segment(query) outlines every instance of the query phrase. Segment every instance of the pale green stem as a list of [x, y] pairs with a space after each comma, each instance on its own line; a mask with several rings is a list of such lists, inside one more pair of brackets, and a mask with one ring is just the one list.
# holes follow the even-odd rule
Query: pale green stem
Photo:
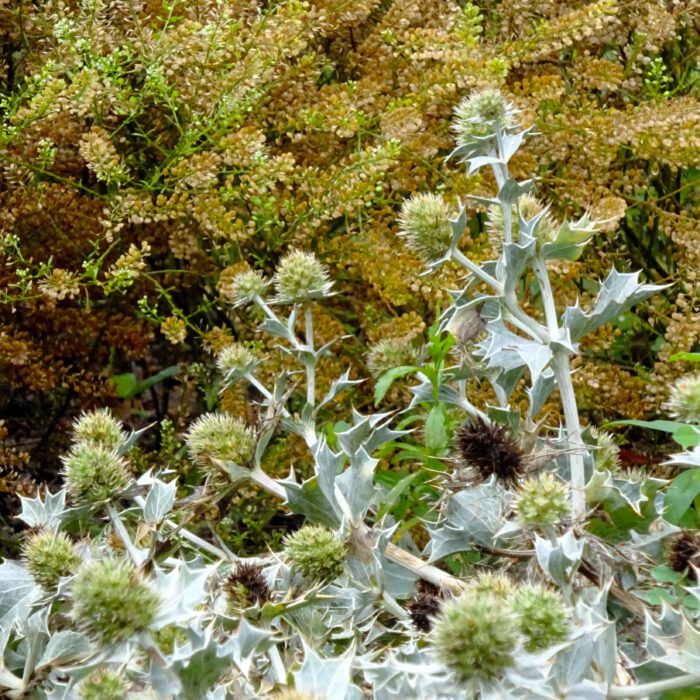
[[546, 328], [530, 317], [520, 308], [514, 291], [510, 290], [504, 295], [503, 300], [506, 307], [514, 319], [518, 321], [523, 326], [529, 329], [530, 334], [544, 344], [549, 344], [550, 340], [550, 335]]
[[106, 509], [113, 527], [123, 544], [126, 550], [136, 567], [140, 567], [143, 561], [143, 558], [132, 542], [128, 533], [116, 509], [112, 503], [107, 503]]
[[[315, 359], [311, 358], [305, 362], [307, 382], [307, 402], [312, 408], [315, 404]], [[308, 303], [305, 307], [305, 330], [307, 350], [312, 354], [314, 351], [314, 336], [313, 323], [312, 304]]]
[[559, 330], [558, 319], [551, 285], [545, 261], [538, 256], [534, 263], [534, 269], [540, 285], [542, 301], [544, 308], [547, 326], [551, 339], [559, 339]]
[[583, 456], [581, 451], [583, 444], [580, 423], [567, 352], [562, 347], [554, 349], [552, 362], [564, 412], [568, 446], [570, 453], [569, 457], [571, 474], [570, 484], [571, 490], [572, 516], [574, 522], [580, 522], [584, 519], [586, 510], [585, 497], [585, 480]]
[[277, 316], [270, 308], [266, 302], [259, 296], [254, 296], [254, 303], [256, 303], [270, 319], [275, 321], [280, 322]]
[[[245, 373], [244, 378], [253, 386], [272, 404], [274, 404], [274, 397], [270, 391], [251, 373]], [[290, 416], [289, 411], [284, 407], [282, 407], [281, 412], [283, 416]]]
[[607, 698], [629, 699], [636, 698], [646, 698], [656, 696], [667, 691], [678, 689], [696, 687], [700, 686], [700, 676], [693, 674], [686, 674], [684, 675], [653, 682], [628, 687], [622, 686], [612, 686], [608, 689]]
[[452, 254], [453, 259], [468, 269], [476, 278], [492, 287], [495, 293], [499, 296], [503, 294], [503, 286], [500, 282], [490, 275], [482, 270], [480, 267], [470, 260], [459, 250], [455, 249]]

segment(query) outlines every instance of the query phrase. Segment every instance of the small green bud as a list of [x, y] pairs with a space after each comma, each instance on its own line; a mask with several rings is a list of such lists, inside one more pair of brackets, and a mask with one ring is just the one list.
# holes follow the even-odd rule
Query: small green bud
[[418, 361], [418, 353], [415, 347], [404, 339], [400, 338], [389, 338], [380, 341], [371, 346], [367, 355], [367, 366], [372, 376], [378, 377], [385, 372], [398, 366], [413, 365]]
[[90, 505], [109, 500], [119, 495], [128, 485], [130, 478], [124, 460], [114, 452], [99, 446], [83, 443], [79, 443], [72, 448], [68, 455], [62, 458], [64, 466], [64, 477], [68, 490], [74, 498], [83, 504]]
[[80, 693], [82, 700], [125, 700], [127, 697], [127, 691], [125, 679], [122, 675], [104, 668], [98, 668], [80, 682], [79, 687]]
[[469, 591], [475, 595], [486, 594], [490, 594], [500, 599], [504, 600], [510, 597], [515, 589], [514, 584], [511, 578], [504, 574], [483, 573], [469, 583]]
[[256, 444], [255, 435], [242, 419], [222, 413], [208, 413], [199, 417], [191, 426], [186, 435], [186, 441], [192, 460], [198, 465], [208, 469], [213, 469], [217, 473], [216, 466], [212, 460], [230, 461], [240, 465], [245, 465], [252, 459]]
[[620, 468], [619, 448], [615, 442], [613, 437], [610, 433], [591, 427], [589, 433], [594, 440], [594, 450], [593, 455], [596, 469], [600, 471], [609, 471], [613, 473], [617, 472]]
[[425, 262], [429, 264], [441, 259], [449, 252], [452, 246], [453, 231], [450, 222], [449, 209], [441, 197], [428, 193], [419, 193], [414, 195], [403, 204], [399, 222], [401, 228], [400, 235], [405, 236], [408, 247], [415, 252]]
[[672, 387], [670, 393], [669, 400], [664, 406], [669, 412], [671, 416], [680, 420], [690, 423], [696, 423], [700, 422], [700, 373], [697, 373], [684, 376], [677, 380]]
[[269, 282], [264, 277], [260, 271], [254, 270], [250, 270], [239, 274], [234, 277], [228, 290], [227, 297], [232, 301], [234, 306], [238, 306], [246, 304], [252, 303], [256, 297], [262, 297], [269, 286]]
[[433, 628], [432, 641], [438, 657], [455, 675], [460, 682], [487, 681], [496, 678], [506, 669], [515, 665], [514, 654], [517, 648], [519, 636], [515, 617], [501, 598], [492, 594], [467, 591], [459, 597], [444, 604], [437, 617]]
[[328, 272], [313, 253], [309, 253], [293, 250], [282, 258], [277, 268], [274, 279], [279, 301], [286, 302], [301, 302], [308, 301], [326, 296], [329, 292], [332, 286], [328, 279]]
[[476, 138], [483, 138], [493, 135], [498, 130], [511, 129], [515, 127], [515, 109], [497, 89], [486, 89], [474, 93], [467, 98], [463, 99], [455, 109], [455, 117], [453, 128], [458, 146], [472, 145]]
[[233, 343], [224, 347], [218, 354], [216, 361], [217, 367], [227, 381], [240, 378], [253, 369], [256, 363], [256, 358], [252, 351], [244, 345], [240, 343]]
[[122, 423], [114, 418], [108, 409], [100, 409], [94, 411], [83, 413], [74, 424], [74, 442], [102, 448], [112, 451], [117, 451], [123, 447], [129, 438], [123, 429]]
[[517, 618], [519, 628], [526, 640], [525, 649], [530, 652], [537, 652], [566, 640], [569, 631], [566, 608], [560, 594], [543, 586], [526, 584], [520, 587], [512, 598], [511, 607]]
[[152, 622], [159, 606], [160, 600], [158, 595], [129, 562], [113, 558], [87, 562], [79, 570], [73, 582], [72, 594], [73, 598], [73, 615], [79, 626], [89, 635], [106, 644], [128, 638], [133, 634], [147, 628]]
[[[518, 205], [520, 209], [520, 215], [527, 221], [542, 213], [546, 206], [532, 195], [526, 194], [519, 198], [518, 204], [512, 204], [512, 224], [513, 240], [518, 241], [519, 222]], [[495, 204], [490, 206], [487, 213], [486, 228], [491, 243], [497, 247], [502, 244], [505, 236], [505, 225], [502, 206]], [[552, 241], [556, 238], [558, 231], [557, 223], [549, 213], [545, 213], [540, 220], [535, 232], [538, 250], [543, 245]]]
[[56, 589], [60, 578], [68, 576], [74, 573], [81, 563], [81, 559], [74, 545], [64, 533], [44, 530], [33, 535], [22, 550], [29, 572], [41, 587], [48, 591], [52, 591]]
[[567, 515], [569, 511], [569, 502], [567, 490], [560, 480], [550, 473], [546, 473], [537, 478], [531, 478], [523, 482], [514, 504], [518, 519], [523, 525], [553, 525], [562, 521]]
[[332, 581], [343, 573], [347, 552], [344, 544], [329, 530], [321, 526], [313, 525], [306, 525], [284, 540], [285, 554], [295, 568], [307, 579], [321, 581]]

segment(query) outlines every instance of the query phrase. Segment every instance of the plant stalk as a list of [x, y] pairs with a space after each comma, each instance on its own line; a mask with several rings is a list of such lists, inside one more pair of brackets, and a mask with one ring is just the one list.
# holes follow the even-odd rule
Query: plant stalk
[[571, 473], [570, 477], [572, 516], [574, 522], [582, 522], [585, 517], [586, 508], [585, 499], [585, 481], [583, 457], [581, 450], [583, 443], [577, 405], [569, 365], [568, 354], [564, 348], [558, 347], [553, 350], [552, 366], [554, 370], [563, 408], [567, 434], [568, 447], [570, 451], [569, 459]]
[[[312, 408], [315, 404], [315, 359], [310, 359], [304, 362], [306, 371], [307, 385], [307, 402]], [[314, 354], [314, 338], [313, 321], [312, 306], [309, 302], [305, 307], [305, 331], [307, 351]]]
[[693, 674], [686, 674], [684, 675], [653, 682], [645, 683], [634, 686], [611, 686], [607, 693], [607, 698], [631, 699], [634, 698], [645, 698], [657, 695], [667, 691], [678, 689], [696, 687], [700, 686], [700, 676]]

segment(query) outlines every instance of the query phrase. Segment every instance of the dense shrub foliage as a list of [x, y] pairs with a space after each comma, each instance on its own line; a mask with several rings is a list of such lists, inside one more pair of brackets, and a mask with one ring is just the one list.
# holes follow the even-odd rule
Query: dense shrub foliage
[[[664, 399], [669, 382], [689, 369], [671, 355], [696, 348], [698, 313], [695, 289], [698, 250], [696, 153], [700, 140], [700, 112], [696, 95], [698, 14], [695, 2], [587, 2], [326, 0], [277, 2], [45, 1], [0, 3], [2, 114], [0, 177], [2, 255], [0, 342], [3, 456], [2, 489], [33, 493], [37, 482], [55, 479], [57, 454], [66, 448], [67, 427], [81, 409], [109, 403], [135, 427], [168, 419], [169, 436], [183, 428], [193, 414], [214, 407], [211, 355], [233, 340], [254, 341], [255, 312], [229, 303], [237, 296], [231, 280], [243, 269], [268, 277], [291, 249], [313, 251], [327, 265], [342, 295], [335, 307], [314, 310], [320, 343], [351, 333], [318, 363], [318, 395], [345, 368], [360, 378], [367, 353], [377, 375], [397, 359], [408, 362], [456, 280], [457, 268], [448, 264], [435, 277], [421, 277], [417, 255], [396, 243], [396, 215], [406, 195], [437, 191], [445, 200], [494, 191], [490, 171], [463, 175], [442, 158], [452, 145], [448, 127], [453, 108], [474, 88], [500, 86], [536, 130], [510, 165], [516, 177], [539, 176], [538, 194], [551, 199], [553, 219], [574, 218], [590, 208], [606, 231], [579, 260], [560, 263], [553, 283], [561, 300], [590, 299], [603, 272], [602, 257], [643, 270], [649, 281], [676, 283], [663, 296], [590, 336], [575, 376], [580, 405], [595, 421], [607, 417], [651, 417]], [[485, 227], [485, 205], [473, 201], [463, 243], [477, 262], [493, 256], [498, 233]], [[260, 375], [274, 378], [286, 361], [271, 346], [261, 346]], [[244, 417], [248, 396], [235, 389], [221, 396], [221, 407]], [[295, 440], [278, 445], [279, 457], [303, 458]], [[368, 382], [351, 395], [356, 406], [367, 405], [372, 387]], [[385, 406], [401, 405], [401, 397], [392, 389]], [[144, 444], [153, 449], [163, 441], [148, 436]]]

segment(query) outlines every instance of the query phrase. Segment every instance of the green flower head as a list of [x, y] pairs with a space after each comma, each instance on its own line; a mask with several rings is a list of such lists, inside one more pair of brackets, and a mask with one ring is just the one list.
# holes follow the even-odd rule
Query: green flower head
[[367, 366], [373, 377], [378, 377], [385, 372], [398, 366], [413, 365], [418, 361], [418, 353], [415, 347], [409, 342], [402, 338], [390, 338], [381, 340], [370, 347], [367, 357]]
[[458, 146], [472, 145], [476, 138], [483, 138], [493, 135], [498, 130], [512, 129], [516, 126], [515, 117], [516, 110], [504, 97], [498, 89], [485, 89], [474, 93], [465, 99], [455, 108], [453, 129]]
[[23, 555], [26, 562], [27, 568], [39, 585], [47, 591], [55, 590], [61, 578], [73, 574], [81, 564], [81, 559], [74, 545], [65, 534], [48, 530], [43, 530], [31, 536], [23, 549]]
[[508, 575], [497, 573], [482, 573], [475, 579], [470, 582], [469, 589], [474, 595], [489, 594], [504, 600], [510, 597], [515, 589], [512, 579]]
[[[518, 241], [519, 219], [518, 206], [523, 219], [528, 221], [545, 211], [545, 207], [538, 199], [531, 195], [525, 194], [519, 198], [518, 203], [512, 205], [512, 224], [513, 240]], [[494, 246], [498, 247], [502, 244], [505, 237], [505, 224], [503, 210], [499, 203], [490, 206], [487, 213], [486, 228], [490, 241]], [[543, 214], [535, 231], [535, 236], [538, 248], [547, 243], [551, 242], [556, 238], [558, 231], [557, 223], [548, 212]]]
[[569, 630], [567, 610], [560, 594], [543, 586], [526, 584], [520, 587], [511, 599], [511, 607], [517, 618], [519, 628], [525, 639], [525, 649], [530, 652], [537, 652], [566, 640]]
[[569, 502], [567, 490], [560, 480], [551, 474], [546, 473], [537, 478], [530, 478], [523, 483], [514, 504], [518, 519], [523, 525], [543, 526], [556, 524], [565, 519], [569, 511]]
[[406, 238], [407, 246], [412, 250], [425, 262], [429, 264], [442, 259], [451, 249], [453, 236], [449, 208], [441, 197], [428, 193], [417, 193], [404, 202], [399, 220], [401, 229], [400, 234]]
[[120, 674], [104, 668], [98, 668], [79, 683], [80, 696], [84, 700], [125, 700], [127, 697], [127, 689], [124, 677]]
[[671, 416], [680, 420], [690, 423], [696, 423], [700, 422], [700, 373], [683, 376], [675, 382], [671, 389], [669, 399], [664, 406], [669, 412]]
[[595, 468], [600, 471], [609, 471], [613, 473], [617, 472], [620, 467], [620, 463], [619, 448], [615, 442], [613, 436], [609, 433], [592, 427], [589, 432], [591, 437], [595, 441], [593, 445], [594, 449], [593, 453], [595, 464]]
[[256, 363], [256, 358], [254, 354], [251, 350], [241, 343], [233, 343], [226, 346], [218, 353], [216, 361], [217, 367], [226, 380], [236, 379], [243, 376], [254, 368]]
[[515, 617], [503, 599], [489, 593], [467, 591], [459, 597], [444, 604], [437, 617], [433, 628], [432, 641], [437, 656], [454, 674], [461, 683], [473, 681], [488, 681], [499, 677], [503, 671], [515, 664], [514, 655], [518, 645], [519, 635]]
[[232, 301], [234, 306], [239, 306], [251, 303], [258, 297], [263, 297], [270, 283], [266, 280], [261, 272], [256, 270], [249, 270], [236, 275], [233, 279], [227, 297]]
[[64, 466], [64, 478], [69, 492], [80, 504], [91, 505], [112, 499], [120, 494], [129, 483], [130, 479], [124, 460], [115, 453], [103, 447], [86, 443], [79, 443], [62, 459]]
[[107, 450], [118, 451], [126, 444], [128, 437], [123, 428], [122, 423], [114, 418], [108, 409], [101, 409], [81, 414], [74, 424], [74, 442], [96, 447], [101, 447]]
[[149, 626], [155, 617], [160, 601], [158, 594], [129, 562], [115, 558], [108, 558], [103, 560], [86, 562], [79, 570], [73, 582], [72, 594], [73, 598], [73, 615], [79, 627], [96, 640], [107, 644], [125, 639]]
[[282, 258], [275, 273], [274, 280], [279, 301], [287, 303], [303, 302], [327, 296], [332, 286], [329, 281], [327, 271], [314, 254], [293, 250]]
[[230, 461], [242, 466], [248, 463], [252, 459], [256, 444], [255, 435], [243, 420], [224, 413], [208, 413], [199, 417], [191, 426], [186, 435], [186, 442], [192, 460], [201, 467], [211, 470], [215, 473], [219, 473], [213, 460]]
[[292, 565], [296, 569], [307, 579], [321, 581], [332, 581], [343, 573], [347, 552], [344, 544], [335, 536], [333, 532], [321, 526], [313, 525], [306, 525], [285, 539], [285, 553]]

